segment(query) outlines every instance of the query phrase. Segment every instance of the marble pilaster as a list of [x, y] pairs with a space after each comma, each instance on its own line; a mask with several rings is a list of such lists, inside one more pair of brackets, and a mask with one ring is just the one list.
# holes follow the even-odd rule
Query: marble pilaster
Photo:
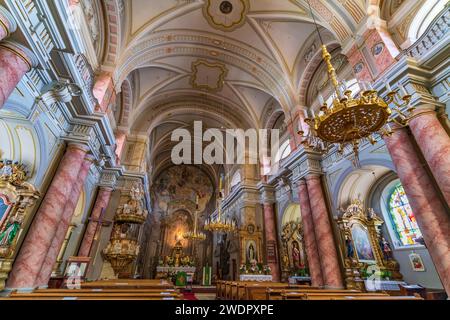
[[27, 289], [33, 288], [42, 266], [55, 236], [64, 212], [65, 207], [70, 197], [73, 186], [77, 180], [83, 161], [88, 151], [88, 147], [70, 142], [58, 167], [51, 183], [30, 227], [28, 232], [13, 266], [13, 268], [7, 283], [7, 288], [14, 289], [14, 288]]
[[4, 104], [11, 94], [19, 82], [25, 74], [38, 64], [37, 63], [33, 53], [25, 47], [17, 43], [8, 41], [2, 41], [0, 44], [0, 110], [4, 105]]
[[308, 261], [308, 265], [311, 278], [312, 286], [317, 287], [323, 286], [323, 279], [322, 275], [320, 259], [318, 251], [312, 215], [306, 181], [303, 179], [298, 182], [299, 190], [300, 209], [301, 213], [303, 228], [305, 247], [306, 252]]
[[[264, 211], [264, 222], [265, 238], [266, 242], [271, 241], [277, 244], [276, 220], [274, 209], [272, 203], [264, 203], [263, 207]], [[273, 280], [276, 281], [280, 281], [280, 269], [278, 261], [278, 254], [277, 245], [275, 245], [275, 250], [276, 262], [268, 262], [269, 267], [271, 268]]]
[[[392, 136], [383, 138], [390, 154], [400, 180], [402, 184], [422, 234], [429, 253], [433, 261], [447, 294], [450, 294], [450, 216], [440, 199], [432, 180], [425, 169], [418, 156], [406, 128], [402, 128], [395, 130]], [[431, 133], [435, 132], [430, 127]], [[418, 131], [419, 127], [414, 129]]]
[[81, 246], [78, 253], [78, 256], [82, 256], [89, 257], [91, 249], [98, 226], [103, 210], [106, 210], [107, 207], [111, 198], [112, 193], [113, 189], [108, 187], [104, 187], [100, 186], [92, 212], [89, 223], [86, 229]]
[[81, 194], [82, 189], [89, 173], [89, 170], [94, 160], [93, 156], [87, 155], [85, 158], [78, 174], [78, 178], [74, 184], [68, 200], [65, 206], [63, 215], [49, 250], [40, 271], [40, 273], [35, 284], [36, 287], [46, 286], [50, 279], [53, 268], [55, 264], [71, 222], [74, 212]]
[[409, 124], [412, 133], [427, 162], [430, 169], [448, 205], [450, 206], [450, 138], [449, 136], [441, 124], [434, 109], [434, 105], [427, 107], [419, 107]]
[[321, 180], [319, 175], [308, 175], [306, 178], [307, 188], [309, 196], [316, 240], [318, 251], [320, 258], [323, 281], [325, 286], [329, 288], [344, 288], [336, 247], [333, 236], [333, 232], [331, 223], [326, 205], [322, 187]]

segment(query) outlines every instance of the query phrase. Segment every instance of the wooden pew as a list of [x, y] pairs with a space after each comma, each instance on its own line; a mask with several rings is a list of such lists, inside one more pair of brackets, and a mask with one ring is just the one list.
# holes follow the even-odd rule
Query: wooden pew
[[112, 289], [131, 288], [140, 289], [138, 288], [145, 289], [173, 289], [173, 284], [166, 281], [156, 280], [145, 280], [123, 279], [116, 280], [109, 280], [101, 281], [87, 282], [81, 283], [81, 288], [86, 289], [90, 288], [99, 289]]
[[266, 300], [280, 300], [282, 299], [281, 295], [282, 293], [287, 291], [288, 290], [291, 292], [303, 292], [307, 290], [319, 290], [321, 289], [317, 287], [313, 287], [306, 285], [299, 285], [299, 287], [286, 289], [287, 288], [274, 288], [270, 287], [266, 289]]
[[324, 292], [308, 293], [286, 292], [282, 294], [282, 299], [285, 300], [424, 300], [420, 297], [410, 296], [390, 296], [386, 293], [347, 293], [343, 292], [335, 293]]
[[251, 283], [243, 283], [245, 295], [241, 295], [241, 300], [265, 300], [266, 296], [266, 292], [267, 288], [275, 288], [284, 289], [295, 288], [299, 285], [290, 285], [286, 283], [256, 282]]
[[165, 292], [143, 293], [126, 292], [116, 293], [91, 292], [87, 293], [87, 292], [82, 293], [78, 292], [77, 293], [67, 292], [69, 293], [63, 292], [65, 293], [15, 293], [11, 294], [10, 298], [17, 299], [47, 299], [58, 298], [63, 300], [82, 299], [104, 300], [111, 299], [115, 299], [119, 300], [124, 299], [133, 299], [168, 300], [181, 299], [181, 294], [174, 292]]

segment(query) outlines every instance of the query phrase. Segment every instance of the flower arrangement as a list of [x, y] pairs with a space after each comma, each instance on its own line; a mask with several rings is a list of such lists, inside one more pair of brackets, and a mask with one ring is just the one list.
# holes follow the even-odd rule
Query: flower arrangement
[[261, 263], [259, 263], [255, 260], [253, 260], [249, 263], [245, 264], [241, 264], [239, 270], [240, 274], [259, 274], [270, 275], [271, 273], [271, 269], [268, 265], [264, 265]]

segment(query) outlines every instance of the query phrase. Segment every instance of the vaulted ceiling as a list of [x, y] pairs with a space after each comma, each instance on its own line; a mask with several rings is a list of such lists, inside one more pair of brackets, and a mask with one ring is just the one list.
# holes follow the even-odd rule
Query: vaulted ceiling
[[[312, 69], [311, 64], [321, 60], [320, 45], [307, 2], [302, 0], [134, 0], [123, 1], [123, 18], [118, 32], [116, 56], [113, 73], [117, 91], [121, 91], [125, 81], [131, 90], [128, 94], [131, 98], [128, 104], [128, 127], [131, 132], [149, 135], [151, 151], [161, 154], [170, 149], [170, 133], [172, 129], [182, 127], [191, 128], [194, 120], [203, 120], [204, 127], [247, 128], [263, 128], [272, 125], [282, 111], [288, 121], [291, 111], [306, 104], [302, 91], [311, 76], [304, 71]], [[324, 43], [335, 48], [344, 44], [365, 16], [366, 7], [365, 0], [349, 0], [331, 1], [309, 0], [320, 29]]]

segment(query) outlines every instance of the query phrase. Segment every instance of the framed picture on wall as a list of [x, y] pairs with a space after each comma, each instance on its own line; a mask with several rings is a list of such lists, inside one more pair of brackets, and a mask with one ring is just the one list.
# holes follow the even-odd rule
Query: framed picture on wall
[[410, 254], [409, 257], [413, 271], [419, 272], [423, 272], [425, 271], [425, 267], [421, 257], [419, 254], [413, 252], [413, 253]]

